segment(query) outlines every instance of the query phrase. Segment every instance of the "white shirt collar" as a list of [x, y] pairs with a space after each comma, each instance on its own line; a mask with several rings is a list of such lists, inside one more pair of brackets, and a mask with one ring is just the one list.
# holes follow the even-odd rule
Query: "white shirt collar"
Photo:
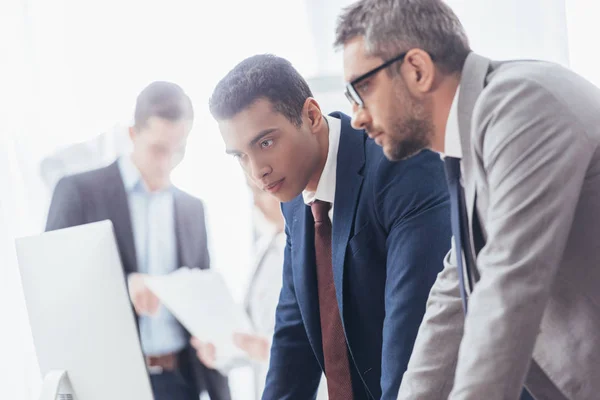
[[315, 192], [311, 192], [306, 190], [302, 191], [303, 200], [306, 205], [310, 205], [316, 200], [328, 202], [333, 204], [335, 197], [337, 162], [337, 158], [341, 132], [341, 120], [330, 116], [325, 116], [329, 127], [329, 142], [327, 159]]
[[456, 90], [449, 114], [446, 126], [444, 149], [444, 156], [447, 156], [462, 159], [462, 152], [458, 120], [458, 97], [459, 99], [460, 85]]
[[124, 155], [119, 158], [118, 163], [121, 175], [126, 191], [129, 192], [137, 188], [141, 185], [143, 185], [143, 181], [141, 177], [141, 173], [137, 167], [133, 162], [130, 155]]
[[[126, 192], [142, 192], [151, 193], [141, 174], [138, 168], [134, 163], [130, 155], [123, 155], [118, 160], [118, 165]], [[173, 186], [169, 186], [164, 192], [170, 192]], [[159, 191], [163, 192], [163, 190]]]

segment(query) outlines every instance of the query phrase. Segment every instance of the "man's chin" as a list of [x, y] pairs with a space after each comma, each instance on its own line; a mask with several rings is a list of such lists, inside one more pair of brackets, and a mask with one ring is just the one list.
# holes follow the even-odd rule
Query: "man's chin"
[[409, 146], [404, 146], [396, 144], [394, 145], [390, 145], [384, 146], [383, 150], [384, 154], [389, 161], [396, 162], [405, 160], [414, 156], [421, 152], [425, 148], [421, 147]]
[[159, 191], [163, 190], [167, 188], [171, 185], [170, 179], [166, 178], [167, 179], [156, 179], [151, 181], [147, 181], [146, 183], [150, 190], [153, 191]]

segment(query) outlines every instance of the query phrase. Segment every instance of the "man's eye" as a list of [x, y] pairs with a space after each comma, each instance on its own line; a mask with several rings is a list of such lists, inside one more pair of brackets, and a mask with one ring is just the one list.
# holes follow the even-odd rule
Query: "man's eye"
[[356, 90], [362, 94], [367, 92], [367, 91], [369, 87], [369, 82], [361, 82], [356, 85]]
[[269, 140], [265, 140], [260, 143], [261, 148], [267, 148], [273, 145], [273, 140], [271, 139], [267, 139]]

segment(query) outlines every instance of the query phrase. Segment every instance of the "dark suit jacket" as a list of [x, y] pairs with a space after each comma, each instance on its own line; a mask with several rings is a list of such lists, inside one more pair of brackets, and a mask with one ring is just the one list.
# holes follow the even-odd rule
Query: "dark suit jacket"
[[[48, 216], [46, 230], [54, 230], [108, 219], [112, 221], [123, 267], [126, 275], [137, 271], [136, 253], [127, 196], [117, 162], [107, 167], [67, 177], [60, 180], [55, 189]], [[201, 200], [175, 188], [174, 197], [176, 235], [178, 258], [178, 265], [206, 269], [210, 266], [204, 211]], [[230, 396], [227, 379], [216, 371], [207, 368], [199, 362], [192, 347], [188, 345], [181, 358], [182, 371], [197, 388], [199, 392], [207, 389], [212, 400], [229, 400]]]
[[[439, 155], [427, 150], [410, 159], [396, 163], [388, 162], [379, 146], [362, 131], [352, 130], [348, 116], [336, 112], [331, 115], [343, 120], [337, 160], [337, 171], [332, 240], [333, 270], [339, 308], [349, 349], [355, 400], [370, 399], [395, 400], [403, 374], [406, 369], [431, 286], [442, 269], [444, 256], [450, 247], [451, 234], [448, 197], [443, 165]], [[271, 354], [270, 368], [263, 400], [293, 399], [302, 400], [314, 398], [321, 372], [327, 373], [323, 360], [314, 247], [314, 222], [310, 208], [304, 204], [301, 195], [282, 206], [286, 222], [287, 245], [285, 251], [283, 286], [277, 310], [277, 319]]]

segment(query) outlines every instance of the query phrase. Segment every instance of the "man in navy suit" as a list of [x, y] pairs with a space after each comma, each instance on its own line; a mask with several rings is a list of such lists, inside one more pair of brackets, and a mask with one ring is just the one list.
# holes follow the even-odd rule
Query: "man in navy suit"
[[272, 344], [270, 365], [263, 400], [314, 399], [322, 372], [325, 372], [330, 400], [395, 399], [423, 316], [429, 291], [442, 267], [442, 260], [450, 245], [449, 203], [443, 165], [437, 154], [425, 151], [409, 160], [393, 163], [386, 159], [381, 149], [364, 132], [351, 127], [349, 117], [339, 112], [324, 116], [305, 81], [288, 61], [271, 55], [257, 55], [242, 61], [219, 82], [210, 100], [210, 111], [217, 121], [228, 152], [233, 155], [256, 184], [283, 202], [287, 240], [284, 263], [283, 284], [276, 316], [276, 326]]

